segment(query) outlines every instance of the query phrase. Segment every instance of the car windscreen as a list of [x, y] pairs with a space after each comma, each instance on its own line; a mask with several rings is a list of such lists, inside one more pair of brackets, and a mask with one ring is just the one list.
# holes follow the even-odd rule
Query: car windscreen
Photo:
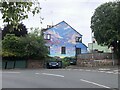
[[57, 64], [57, 62], [49, 62], [52, 64]]

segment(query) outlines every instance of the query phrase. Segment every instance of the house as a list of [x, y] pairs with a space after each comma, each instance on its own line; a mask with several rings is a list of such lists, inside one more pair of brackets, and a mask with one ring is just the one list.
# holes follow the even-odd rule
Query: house
[[108, 46], [104, 46], [98, 45], [98, 44], [95, 38], [94, 37], [93, 35], [92, 37], [92, 43], [88, 43], [88, 48], [90, 52], [97, 52], [108, 53], [112, 53], [112, 51], [109, 47], [108, 49]]
[[83, 53], [87, 53], [87, 47], [86, 45], [82, 43], [82, 35], [79, 33], [64, 21], [61, 22], [56, 25], [52, 26], [48, 26], [48, 28], [43, 30], [44, 39], [46, 40], [46, 46], [48, 47], [49, 51], [49, 55], [52, 57], [57, 56], [62, 58], [65, 57], [74, 57], [79, 54]]

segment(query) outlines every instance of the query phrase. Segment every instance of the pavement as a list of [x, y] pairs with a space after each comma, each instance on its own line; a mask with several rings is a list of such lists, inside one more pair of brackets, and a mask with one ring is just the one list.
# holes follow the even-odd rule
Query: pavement
[[104, 66], [92, 67], [82, 67], [75, 65], [71, 65], [65, 68], [68, 69], [90, 69], [94, 70], [97, 69], [95, 70], [99, 69], [104, 68], [102, 69], [107, 69], [116, 70], [116, 68], [119, 72], [120, 71], [120, 67], [118, 66]]
[[117, 90], [114, 88], [118, 88], [119, 87], [118, 82], [118, 78], [120, 73], [119, 73], [117, 68], [112, 69], [108, 68], [99, 68], [95, 69], [85, 68], [70, 68], [70, 67], [74, 67], [73, 66], [69, 66], [69, 68], [68, 68], [64, 69], [40, 69], [26, 70], [28, 69], [22, 70], [3, 70], [2, 75], [2, 87], [5, 88], [104, 88], [112, 90]]

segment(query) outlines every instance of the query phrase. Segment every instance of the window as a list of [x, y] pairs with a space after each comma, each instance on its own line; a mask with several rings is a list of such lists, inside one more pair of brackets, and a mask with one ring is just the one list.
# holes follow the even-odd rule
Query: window
[[49, 40], [51, 39], [51, 34], [44, 34], [44, 39]]
[[80, 37], [76, 37], [76, 42], [82, 42], [82, 38]]
[[66, 47], [61, 47], [61, 54], [66, 54]]
[[76, 48], [76, 55], [81, 54], [81, 48]]

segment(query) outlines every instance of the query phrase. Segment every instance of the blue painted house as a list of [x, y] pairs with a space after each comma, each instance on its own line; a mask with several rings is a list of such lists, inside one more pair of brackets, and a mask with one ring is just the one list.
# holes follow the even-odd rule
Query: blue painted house
[[74, 57], [79, 54], [82, 53], [87, 53], [87, 47], [86, 45], [82, 43], [82, 35], [79, 33], [64, 21], [61, 22], [54, 26], [50, 27], [43, 31], [44, 38], [46, 41], [46, 46], [48, 47], [49, 51], [49, 55], [52, 57], [57, 56], [62, 58], [65, 57]]

